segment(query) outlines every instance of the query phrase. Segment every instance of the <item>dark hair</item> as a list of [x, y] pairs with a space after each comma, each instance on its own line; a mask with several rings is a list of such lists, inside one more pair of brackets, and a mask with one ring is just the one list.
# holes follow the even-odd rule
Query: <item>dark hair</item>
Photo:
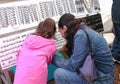
[[75, 16], [69, 13], [67, 13], [62, 16], [61, 17], [58, 22], [58, 26], [59, 28], [63, 28], [63, 26], [66, 26], [67, 27], [66, 36], [67, 43], [66, 44], [67, 49], [68, 49], [67, 53], [68, 57], [69, 55], [70, 57], [73, 52], [72, 51], [73, 46], [74, 48], [73, 42], [73, 38], [76, 33], [78, 29], [82, 28], [82, 26], [80, 26], [81, 21], [82, 22], [86, 22], [85, 23], [87, 22], [83, 19], [79, 18], [80, 19], [75, 19]]
[[47, 39], [51, 38], [55, 38], [54, 37], [56, 31], [56, 27], [55, 22], [54, 20], [50, 18], [46, 18], [44, 21], [40, 22], [37, 29], [36, 30], [36, 34], [45, 38], [49, 38]]

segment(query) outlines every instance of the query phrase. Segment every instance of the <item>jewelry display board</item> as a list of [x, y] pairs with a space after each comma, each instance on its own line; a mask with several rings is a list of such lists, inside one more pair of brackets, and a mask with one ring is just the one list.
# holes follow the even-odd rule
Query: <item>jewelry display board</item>
[[16, 56], [18, 51], [22, 44], [24, 40], [27, 35], [34, 31], [35, 30], [28, 30], [30, 31], [21, 32], [17, 34], [11, 35], [4, 38], [4, 37], [0, 39], [0, 45], [1, 43], [0, 50], [0, 61], [2, 69], [6, 69], [10, 67], [15, 65], [16, 61]]
[[88, 26], [94, 30], [98, 32], [103, 32], [104, 31], [102, 21], [101, 14], [97, 13], [99, 14], [96, 14], [85, 17], [84, 18], [86, 21]]
[[[65, 13], [71, 13], [78, 17], [78, 18], [85, 17], [89, 14], [89, 16], [96, 14], [99, 12], [100, 12], [100, 8], [98, 0], [40, 0], [38, 1], [21, 1], [8, 3], [0, 4], [0, 60], [1, 66], [3, 70], [11, 67], [15, 65], [16, 59], [16, 55], [22, 44], [26, 36], [34, 31], [40, 21], [44, 20], [45, 18], [49, 17], [53, 18], [56, 22], [56, 24], [61, 15], [62, 15]], [[57, 40], [56, 38], [57, 49], [61, 49], [62, 45], [66, 44], [65, 43], [65, 41], [61, 36], [60, 34], [57, 30], [56, 36]]]
[[[92, 26], [97, 32], [99, 29], [99, 32], [103, 31], [101, 27], [103, 27], [100, 13], [100, 8], [98, 0], [38, 0], [32, 1], [22, 1], [12, 2], [8, 3], [0, 4], [0, 61], [1, 67], [0, 67], [3, 71], [5, 77], [2, 77], [3, 82], [6, 84], [12, 84], [12, 83], [7, 70], [11, 67], [15, 65], [16, 65], [16, 56], [22, 44], [27, 36], [28, 35], [34, 32], [36, 28], [39, 23], [40, 22], [46, 18], [50, 17], [54, 19], [56, 22], [56, 26], [58, 21], [59, 17], [65, 13], [70, 13], [74, 14], [77, 18], [84, 18], [88, 22], [88, 26]], [[62, 48], [62, 47], [66, 42], [62, 37], [60, 33], [57, 28], [56, 36], [56, 40], [57, 48], [58, 50]], [[90, 19], [92, 18], [93, 20]], [[86, 16], [87, 15], [89, 16]]]

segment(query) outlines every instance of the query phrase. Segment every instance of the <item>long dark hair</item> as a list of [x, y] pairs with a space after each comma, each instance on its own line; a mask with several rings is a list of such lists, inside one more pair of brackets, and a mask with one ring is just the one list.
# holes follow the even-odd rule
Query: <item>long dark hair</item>
[[44, 21], [40, 22], [36, 30], [36, 33], [35, 34], [43, 37], [49, 39], [50, 38], [54, 38], [55, 32], [56, 32], [56, 28], [55, 21], [54, 20], [50, 18], [46, 18]]
[[78, 30], [78, 29], [82, 28], [80, 25], [81, 22], [87, 22], [83, 19], [79, 18], [80, 19], [75, 19], [75, 16], [69, 13], [67, 13], [62, 16], [61, 17], [58, 22], [58, 26], [59, 28], [63, 28], [63, 26], [66, 26], [67, 27], [66, 36], [67, 44], [66, 42], [67, 51], [67, 55], [70, 57], [73, 52], [72, 53], [73, 46], [74, 48], [73, 41], [74, 35], [75, 35]]

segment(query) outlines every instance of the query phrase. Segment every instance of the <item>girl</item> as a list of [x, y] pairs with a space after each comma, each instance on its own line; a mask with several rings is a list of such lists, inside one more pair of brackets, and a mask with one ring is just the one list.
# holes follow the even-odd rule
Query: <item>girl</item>
[[14, 79], [14, 83], [12, 84], [47, 84], [47, 79], [48, 71], [47, 66], [48, 68], [48, 64], [50, 64], [53, 56], [56, 50], [56, 45], [54, 39], [53, 40], [56, 30], [55, 21], [52, 19], [48, 18], [46, 19], [39, 24], [37, 30], [36, 28], [36, 32], [33, 34], [28, 36], [25, 40], [25, 41], [22, 46], [18, 54], [17, 59], [17, 65]]

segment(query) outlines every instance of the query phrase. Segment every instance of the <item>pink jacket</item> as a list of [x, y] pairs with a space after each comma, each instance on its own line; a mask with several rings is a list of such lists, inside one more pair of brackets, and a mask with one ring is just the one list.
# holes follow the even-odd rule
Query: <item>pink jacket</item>
[[56, 50], [56, 45], [54, 40], [52, 39], [46, 39], [40, 36], [33, 35], [29, 35], [26, 39], [21, 48], [21, 49], [18, 54], [17, 59], [17, 65], [14, 79], [14, 83], [12, 84], [47, 84], [48, 71], [48, 67], [47, 69], [49, 63], [51, 63], [52, 59], [53, 56]]

